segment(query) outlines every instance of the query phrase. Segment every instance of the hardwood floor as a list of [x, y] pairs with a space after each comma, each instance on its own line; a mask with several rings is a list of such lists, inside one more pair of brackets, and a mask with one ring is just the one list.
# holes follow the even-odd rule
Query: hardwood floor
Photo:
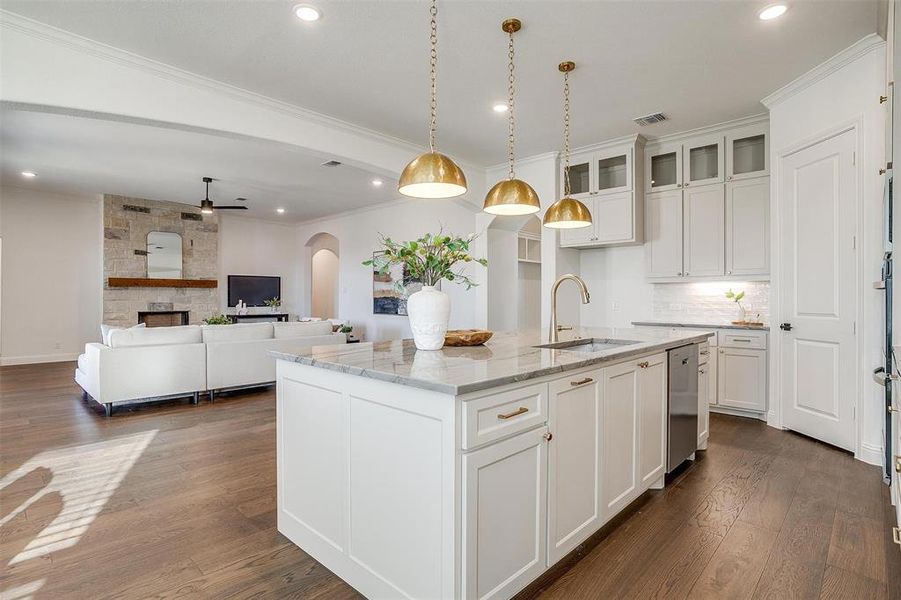
[[[356, 592], [276, 532], [275, 503], [275, 406], [273, 390], [234, 394], [193, 407], [187, 400], [135, 407], [106, 419], [97, 405], [84, 403], [72, 379], [73, 363], [0, 368], [0, 595], [4, 598], [324, 598], [360, 598]], [[530, 595], [548, 599], [658, 597], [707, 598], [901, 598], [901, 552], [889, 537], [892, 512], [879, 470], [802, 436], [772, 429], [757, 421], [716, 415], [712, 416], [710, 449], [659, 492], [645, 494], [631, 513], [563, 576]]]

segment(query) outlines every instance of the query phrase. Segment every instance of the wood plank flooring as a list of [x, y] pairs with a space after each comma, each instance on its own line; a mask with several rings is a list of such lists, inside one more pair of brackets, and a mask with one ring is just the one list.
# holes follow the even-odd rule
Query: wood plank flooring
[[[97, 406], [84, 403], [72, 379], [73, 363], [0, 367], [0, 598], [269, 598], [348, 599], [361, 596], [277, 532], [275, 508], [275, 406], [273, 389], [230, 395], [194, 407], [185, 401], [139, 406], [105, 419]], [[660, 490], [642, 496], [632, 514], [610, 530], [600, 543], [560, 578], [527, 594], [544, 599], [605, 598], [901, 598], [901, 553], [889, 536], [893, 511], [878, 469], [862, 464], [846, 454], [798, 435], [774, 430], [757, 421], [713, 415], [709, 450]]]

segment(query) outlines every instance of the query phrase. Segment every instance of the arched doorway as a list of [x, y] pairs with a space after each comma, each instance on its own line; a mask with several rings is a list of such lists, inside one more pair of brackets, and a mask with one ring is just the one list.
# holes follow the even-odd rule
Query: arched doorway
[[487, 328], [498, 331], [508, 331], [539, 327], [541, 307], [541, 222], [536, 216], [524, 216], [495, 218], [486, 229], [488, 266], [487, 283]]
[[339, 243], [336, 237], [328, 233], [320, 232], [311, 237], [306, 244], [310, 253], [310, 276], [308, 306], [310, 312], [309, 316], [325, 319], [339, 317]]

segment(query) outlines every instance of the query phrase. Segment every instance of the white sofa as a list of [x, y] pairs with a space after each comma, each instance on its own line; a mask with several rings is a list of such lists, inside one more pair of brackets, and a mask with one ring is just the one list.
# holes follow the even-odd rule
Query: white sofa
[[346, 343], [344, 334], [332, 334], [331, 324], [327, 321], [308, 323], [255, 323], [227, 325], [119, 329], [109, 332], [109, 344], [88, 343], [75, 371], [75, 380], [88, 396], [104, 406], [106, 413], [110, 415], [114, 406], [133, 402], [192, 396], [196, 404], [200, 392], [209, 391], [212, 400], [216, 391], [267, 384], [275, 381], [275, 360], [267, 354], [271, 350], [290, 350], [300, 347]]

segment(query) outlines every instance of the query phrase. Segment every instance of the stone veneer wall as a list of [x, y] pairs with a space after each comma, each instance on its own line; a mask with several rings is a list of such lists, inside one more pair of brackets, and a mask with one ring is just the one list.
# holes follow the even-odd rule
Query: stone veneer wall
[[119, 326], [136, 325], [138, 311], [157, 310], [190, 310], [190, 323], [199, 323], [204, 319], [219, 312], [219, 289], [169, 288], [108, 288], [108, 277], [146, 277], [146, 235], [152, 231], [175, 232], [183, 237], [183, 279], [218, 279], [218, 258], [219, 228], [217, 215], [202, 215], [199, 209], [184, 204], [108, 195], [104, 195], [104, 264], [103, 323]]

